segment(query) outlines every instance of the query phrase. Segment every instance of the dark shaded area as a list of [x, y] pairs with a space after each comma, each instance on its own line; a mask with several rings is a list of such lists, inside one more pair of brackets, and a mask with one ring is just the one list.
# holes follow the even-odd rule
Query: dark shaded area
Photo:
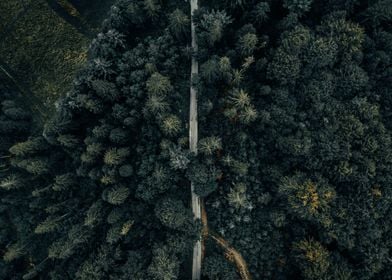
[[96, 29], [101, 27], [102, 20], [107, 17], [111, 6], [115, 4], [116, 0], [93, 1], [85, 0], [69, 0], [69, 2], [73, 4], [77, 9], [80, 13], [82, 17], [92, 28]]
[[90, 28], [80, 17], [71, 15], [64, 7], [57, 2], [57, 0], [47, 0], [48, 5], [61, 17], [67, 22], [76, 28], [76, 30], [88, 38], [91, 39], [94, 35], [93, 31]]

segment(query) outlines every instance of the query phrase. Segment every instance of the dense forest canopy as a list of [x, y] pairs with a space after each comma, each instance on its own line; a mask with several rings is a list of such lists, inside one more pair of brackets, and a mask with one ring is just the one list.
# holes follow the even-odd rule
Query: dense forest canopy
[[[103, 23], [101, 31], [90, 44], [88, 62], [74, 80], [72, 89], [56, 103], [56, 114], [41, 127], [32, 126], [30, 110], [9, 87], [0, 87], [0, 165], [0, 279], [154, 279], [158, 280], [191, 279], [193, 245], [202, 237], [202, 279], [339, 279], [390, 280], [392, 268], [392, 117], [392, 0], [336, 0], [227, 0], [199, 1], [199, 9], [191, 16], [189, 1], [118, 0]], [[189, 92], [191, 84], [198, 91], [198, 154], [189, 151]], [[191, 207], [190, 181], [203, 202], [203, 218], [195, 221]], [[191, 20], [195, 23], [198, 51], [191, 48]], [[191, 79], [191, 57], [199, 62], [199, 74]]]

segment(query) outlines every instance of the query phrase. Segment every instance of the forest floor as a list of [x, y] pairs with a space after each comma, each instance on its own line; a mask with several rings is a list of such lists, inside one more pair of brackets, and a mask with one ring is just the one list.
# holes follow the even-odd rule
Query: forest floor
[[54, 108], [53, 103], [70, 89], [75, 75], [86, 62], [88, 46], [92, 36], [99, 31], [101, 23], [106, 16], [114, 0], [93, 1], [87, 0], [8, 0], [0, 2], [0, 78], [10, 80], [11, 75], [14, 86], [25, 94], [28, 100], [36, 103], [31, 105], [39, 110], [43, 118], [49, 117]]

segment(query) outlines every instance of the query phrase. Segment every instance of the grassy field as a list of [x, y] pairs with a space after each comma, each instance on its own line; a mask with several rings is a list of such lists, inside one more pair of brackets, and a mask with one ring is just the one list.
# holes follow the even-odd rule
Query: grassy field
[[[87, 50], [90, 39], [68, 21], [55, 12], [45, 0], [24, 0], [27, 12], [23, 13], [22, 0], [0, 1], [0, 9], [1, 13], [0, 22], [0, 59], [13, 73], [13, 78], [21, 87], [27, 89], [22, 93], [35, 95], [29, 100], [35, 100], [35, 106], [41, 107], [41, 112], [45, 112], [44, 118], [48, 117], [53, 109], [53, 102], [60, 96], [64, 94], [70, 89], [71, 83], [76, 73], [85, 63], [87, 56]], [[89, 9], [87, 3], [92, 1], [77, 1], [78, 6], [63, 0], [58, 0], [58, 4], [66, 10], [70, 16], [84, 23], [85, 28], [94, 33], [99, 29], [100, 22], [106, 15], [113, 0], [95, 1], [100, 3], [91, 4]], [[11, 26], [10, 24], [18, 15], [22, 15]]]

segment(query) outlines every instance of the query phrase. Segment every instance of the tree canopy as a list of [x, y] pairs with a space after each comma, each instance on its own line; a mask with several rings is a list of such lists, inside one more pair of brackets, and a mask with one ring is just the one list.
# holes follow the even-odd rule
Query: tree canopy
[[[111, 9], [101, 31], [91, 43], [88, 62], [75, 79], [71, 91], [57, 102], [55, 115], [42, 128], [32, 129], [29, 110], [18, 103], [18, 99], [1, 88], [0, 140], [1, 144], [0, 203], [0, 276], [6, 279], [190, 279], [193, 246], [199, 236], [203, 236], [202, 279], [249, 279], [247, 275], [254, 279], [389, 279], [392, 268], [392, 148], [391, 104], [392, 100], [392, 1], [288, 0], [277, 1], [233, 0], [202, 1], [194, 16], [198, 47], [197, 53], [191, 47], [191, 17], [187, 1], [119, 0]], [[190, 152], [188, 143], [189, 89], [191, 85], [198, 89], [199, 141], [197, 155]], [[194, 221], [191, 206], [190, 181], [203, 201], [203, 219]], [[199, 75], [191, 79], [191, 57], [196, 58], [200, 65]]]

